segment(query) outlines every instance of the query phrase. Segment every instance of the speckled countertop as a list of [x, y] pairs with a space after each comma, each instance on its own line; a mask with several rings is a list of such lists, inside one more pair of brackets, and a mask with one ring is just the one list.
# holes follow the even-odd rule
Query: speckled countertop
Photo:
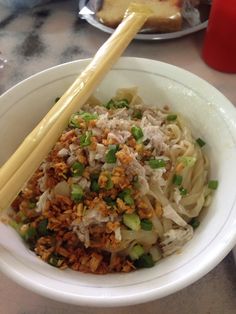
[[[0, 5], [0, 50], [2, 54], [8, 61], [4, 69], [0, 70], [0, 94], [15, 84], [31, 75], [47, 68], [61, 63], [78, 59], [91, 57], [109, 36], [78, 19], [76, 15], [76, 1], [54, 1], [50, 4], [38, 7], [30, 11], [14, 12]], [[231, 253], [213, 270], [201, 280], [177, 293], [157, 301], [140, 305], [114, 309], [95, 309], [72, 306], [56, 302], [37, 295], [19, 286], [0, 273], [0, 314], [62, 314], [66, 313], [91, 314], [107, 314], [113, 312], [117, 314], [137, 314], [142, 313], [151, 314], [231, 314], [236, 313], [236, 267]], [[217, 72], [206, 66], [201, 58], [201, 50], [204, 32], [200, 32], [183, 38], [164, 42], [148, 42], [134, 41], [124, 54], [130, 56], [150, 58], [170, 63], [186, 69], [198, 75], [211, 83], [223, 93], [236, 105], [236, 76]]]

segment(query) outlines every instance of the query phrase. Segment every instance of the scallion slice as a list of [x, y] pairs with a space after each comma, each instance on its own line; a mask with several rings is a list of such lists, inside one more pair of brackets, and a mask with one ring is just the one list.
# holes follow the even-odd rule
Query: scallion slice
[[131, 229], [131, 230], [138, 231], [140, 228], [140, 219], [138, 215], [134, 213], [128, 214], [129, 213], [125, 213], [123, 216], [123, 221], [124, 225]]
[[136, 140], [138, 140], [142, 138], [143, 136], [143, 132], [141, 128], [134, 125], [133, 127], [132, 125], [131, 132], [131, 133]]
[[169, 121], [175, 121], [177, 119], [177, 115], [175, 114], [172, 114], [168, 115], [166, 119]]
[[113, 183], [111, 179], [111, 177], [112, 176], [108, 175], [108, 180], [105, 186], [105, 189], [108, 190], [109, 190], [113, 188]]
[[218, 186], [218, 181], [216, 180], [210, 180], [208, 183], [208, 188], [214, 190], [216, 190]]
[[115, 101], [115, 107], [116, 109], [123, 108], [129, 108], [129, 103], [127, 99], [121, 99], [123, 100], [119, 100]]
[[182, 187], [179, 188], [180, 194], [182, 196], [188, 195], [187, 194], [187, 189], [186, 189]]
[[137, 244], [133, 246], [129, 253], [129, 255], [131, 259], [132, 260], [136, 260], [140, 258], [145, 252], [143, 246], [139, 245], [141, 244]]
[[42, 220], [38, 223], [37, 230], [40, 236], [46, 236], [48, 233], [48, 228], [47, 230], [48, 223], [48, 219], [44, 219]]
[[84, 195], [83, 190], [80, 185], [76, 184], [73, 184], [71, 188], [71, 197], [73, 201], [77, 202], [82, 200], [83, 196]]
[[20, 229], [22, 225], [22, 223], [18, 223], [14, 220], [11, 220], [7, 223], [18, 232], [19, 232]]
[[99, 185], [97, 180], [93, 179], [91, 182], [90, 189], [92, 192], [98, 192], [100, 189]]
[[112, 207], [116, 205], [116, 200], [115, 200], [110, 197], [104, 197], [104, 201], [105, 201], [107, 205]]
[[23, 239], [26, 241], [32, 241], [37, 237], [37, 233], [36, 228], [35, 228], [31, 226], [29, 226], [29, 227], [22, 235]]
[[131, 195], [131, 190], [129, 189], [125, 189], [119, 194], [119, 198], [120, 198], [128, 205], [134, 205], [134, 201]]
[[97, 173], [92, 173], [90, 177], [91, 177], [91, 181], [90, 190], [93, 192], [99, 192], [100, 188], [98, 182], [99, 174]]
[[84, 169], [84, 165], [82, 163], [78, 162], [74, 162], [71, 167], [71, 171], [73, 176], [75, 177], [80, 176], [83, 174]]
[[126, 194], [124, 197], [124, 202], [128, 205], [133, 205], [134, 203], [134, 201], [131, 195], [130, 194]]
[[200, 221], [196, 218], [192, 218], [192, 220], [188, 223], [194, 228], [192, 229], [196, 229], [200, 224]]
[[80, 128], [80, 125], [78, 121], [78, 113], [75, 113], [71, 115], [69, 122], [69, 127], [76, 128]]
[[142, 117], [142, 111], [137, 109], [138, 110], [134, 110], [132, 118], [133, 117], [135, 119], [141, 119]]
[[83, 147], [89, 146], [91, 144], [91, 140], [92, 132], [90, 131], [86, 131], [85, 133], [81, 135], [80, 140], [80, 146]]
[[183, 177], [179, 175], [175, 174], [173, 177], [173, 184], [178, 185], [176, 186], [180, 186], [182, 183]]
[[196, 157], [190, 156], [181, 156], [183, 157], [179, 157], [177, 160], [177, 161], [182, 163], [185, 167], [193, 167], [196, 162], [197, 158], [196, 160]]
[[149, 268], [154, 266], [155, 262], [154, 262], [152, 257], [151, 254], [147, 253], [149, 254], [144, 254], [138, 259], [134, 262], [135, 267], [140, 268]]
[[88, 112], [82, 112], [80, 115], [80, 117], [86, 122], [90, 122], [88, 121], [94, 120], [98, 118], [98, 115], [97, 114], [93, 114]]
[[166, 166], [166, 163], [164, 159], [150, 159], [148, 162], [149, 166], [153, 169], [155, 169], [162, 168]]
[[34, 201], [29, 201], [29, 209], [34, 209], [36, 206], [36, 202]]
[[106, 163], [107, 163], [111, 164], [116, 162], [117, 158], [116, 159], [116, 155], [115, 155], [119, 148], [119, 145], [109, 145], [109, 149], [107, 153], [106, 154], [105, 159]]
[[48, 262], [51, 266], [58, 267], [59, 260], [60, 261], [64, 259], [56, 253], [52, 253], [48, 261]]
[[199, 137], [196, 141], [199, 146], [202, 147], [207, 144], [206, 143], [206, 142], [200, 138]]
[[150, 143], [150, 139], [145, 139], [147, 140], [143, 141], [143, 145], [146, 146]]
[[142, 219], [141, 222], [141, 229], [142, 229], [146, 231], [151, 231], [153, 227], [152, 221], [148, 219]]
[[105, 106], [108, 110], [111, 109], [116, 109], [125, 108], [129, 108], [129, 103], [127, 99], [116, 100], [112, 99], [110, 100], [105, 104], [104, 103], [104, 108]]

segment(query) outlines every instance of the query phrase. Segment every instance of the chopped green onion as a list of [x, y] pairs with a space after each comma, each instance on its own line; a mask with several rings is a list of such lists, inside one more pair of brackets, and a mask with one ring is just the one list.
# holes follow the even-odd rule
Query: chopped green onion
[[134, 266], [138, 268], [148, 268], [153, 267], [155, 263], [154, 262], [152, 257], [151, 254], [147, 253], [149, 254], [143, 254], [139, 259], [134, 262]]
[[82, 200], [83, 196], [84, 192], [83, 194], [83, 189], [77, 184], [73, 184], [71, 188], [71, 197], [73, 201], [77, 202]]
[[17, 231], [19, 231], [19, 230], [22, 225], [22, 223], [18, 223], [14, 220], [10, 220], [9, 223], [9, 225]]
[[200, 225], [200, 221], [196, 218], [193, 218], [189, 223], [193, 228], [194, 229], [195, 229]]
[[193, 167], [196, 162], [197, 158], [196, 160], [196, 157], [186, 156], [181, 156], [183, 157], [179, 157], [177, 160], [177, 161], [182, 163], [185, 167]]
[[91, 173], [90, 175], [91, 179], [93, 179], [98, 180], [99, 178], [99, 173]]
[[37, 235], [37, 232], [35, 228], [31, 226], [29, 226], [27, 230], [22, 234], [23, 239], [26, 241], [31, 241], [35, 239]]
[[142, 219], [141, 222], [141, 229], [146, 230], [144, 231], [148, 231], [152, 230], [153, 226], [152, 221], [147, 219]]
[[58, 266], [58, 262], [63, 259], [62, 257], [55, 253], [54, 253], [52, 254], [51, 255], [49, 259], [48, 262], [51, 266], [57, 267]]
[[98, 192], [100, 189], [98, 182], [99, 175], [98, 173], [94, 173], [90, 175], [91, 179], [90, 191], [91, 190], [93, 192]]
[[47, 230], [48, 223], [48, 219], [45, 219], [41, 220], [38, 224], [37, 229], [40, 236], [46, 236], [48, 233], [48, 228]]
[[134, 203], [134, 201], [130, 194], [126, 194], [124, 197], [124, 202], [128, 205], [133, 205]]
[[74, 162], [71, 167], [71, 171], [73, 176], [76, 177], [81, 176], [83, 173], [84, 169], [84, 165], [82, 163], [78, 162]]
[[182, 196], [188, 195], [187, 194], [187, 189], [186, 189], [182, 187], [179, 188], [180, 194]]
[[150, 139], [145, 139], [147, 140], [143, 141], [143, 145], [146, 146], [150, 143]]
[[97, 114], [93, 114], [86, 112], [77, 112], [73, 114], [72, 114], [69, 121], [69, 126], [75, 128], [80, 128], [80, 124], [78, 120], [79, 117], [83, 119], [85, 122], [89, 122], [89, 121], [97, 119]]
[[122, 199], [123, 201], [124, 199], [124, 195], [127, 193], [131, 193], [126, 191], [128, 191], [128, 189], [126, 189], [124, 190], [118, 194], [118, 198]]
[[49, 261], [48, 262], [51, 266], [56, 267], [57, 267], [57, 266], [59, 259], [59, 258], [54, 257], [50, 257]]
[[97, 114], [93, 114], [86, 112], [82, 112], [80, 115], [80, 117], [86, 122], [90, 122], [88, 121], [94, 120], [98, 118], [98, 115]]
[[141, 244], [137, 244], [133, 246], [129, 253], [129, 255], [131, 259], [132, 260], [136, 260], [140, 258], [145, 252], [143, 246], [139, 245]]
[[20, 211], [17, 213], [17, 217], [19, 217], [20, 221], [24, 223], [26, 223], [30, 222], [30, 219], [26, 216], [25, 215], [25, 214]]
[[111, 109], [116, 109], [125, 108], [129, 108], [129, 104], [128, 100], [124, 99], [120, 100], [116, 100], [112, 99], [107, 102], [109, 103], [104, 104], [104, 108], [105, 106], [108, 110]]
[[34, 209], [36, 206], [36, 202], [32, 201], [30, 201], [29, 204], [29, 209]]
[[126, 213], [123, 216], [123, 221], [124, 225], [131, 229], [131, 230], [138, 231], [140, 228], [140, 219], [138, 215], [134, 213], [130, 214]]
[[131, 195], [131, 190], [129, 189], [125, 189], [119, 194], [119, 198], [120, 198], [128, 205], [134, 205], [134, 201]]
[[90, 131], [86, 131], [86, 133], [81, 136], [80, 139], [80, 146], [82, 147], [89, 146], [91, 144], [91, 140], [92, 132]]
[[105, 159], [106, 163], [107, 163], [111, 164], [116, 162], [117, 158], [116, 159], [116, 155], [115, 155], [119, 148], [119, 145], [109, 145], [109, 149], [107, 153], [106, 154]]
[[199, 137], [196, 141], [200, 147], [204, 147], [202, 146], [206, 145], [205, 141], [200, 138]]
[[105, 104], [103, 106], [108, 109], [108, 110], [113, 108], [114, 106], [114, 100], [112, 99], [110, 100]]
[[113, 187], [113, 182], [112, 182], [110, 174], [108, 176], [108, 180], [105, 186], [105, 189], [108, 190], [112, 189]]
[[90, 190], [93, 192], [98, 192], [100, 189], [98, 182], [98, 180], [94, 179], [91, 180]]
[[78, 113], [73, 113], [70, 118], [69, 122], [69, 126], [73, 128], [80, 128], [80, 125], [78, 121]]
[[106, 202], [108, 206], [112, 206], [112, 207], [116, 205], [116, 200], [115, 200], [110, 197], [104, 197], [104, 201]]
[[129, 108], [129, 104], [128, 100], [124, 99], [120, 100], [115, 101], [115, 107], [116, 109], [123, 108]]
[[216, 180], [210, 180], [208, 183], [208, 188], [214, 190], [216, 190], [218, 186], [218, 181]]
[[180, 186], [182, 183], [183, 177], [179, 175], [176, 175], [176, 173], [173, 177], [173, 183], [178, 186]]
[[175, 114], [172, 114], [168, 115], [166, 119], [169, 121], [175, 121], [177, 119], [177, 115]]
[[138, 140], [142, 138], [143, 136], [143, 132], [141, 128], [136, 126], [132, 126], [131, 131], [131, 133], [136, 140]]
[[142, 117], [142, 111], [140, 110], [134, 110], [133, 114], [133, 118], [136, 119], [141, 119]]
[[149, 166], [153, 169], [155, 169], [162, 168], [166, 166], [166, 164], [165, 160], [161, 159], [150, 159], [148, 162]]

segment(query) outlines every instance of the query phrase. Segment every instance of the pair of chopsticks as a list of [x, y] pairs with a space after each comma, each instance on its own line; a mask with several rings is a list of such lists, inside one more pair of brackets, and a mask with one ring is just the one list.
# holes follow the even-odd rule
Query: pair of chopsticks
[[103, 44], [87, 67], [60, 99], [35, 128], [25, 139], [16, 151], [2, 167], [0, 170], [0, 210], [7, 209], [21, 190], [24, 184], [27, 182], [49, 152], [67, 125], [71, 114], [79, 109], [84, 104], [94, 91], [98, 85], [112, 66], [118, 59], [130, 42], [146, 21], [151, 12], [147, 7], [139, 4], [131, 4], [127, 11], [123, 21], [107, 41]]

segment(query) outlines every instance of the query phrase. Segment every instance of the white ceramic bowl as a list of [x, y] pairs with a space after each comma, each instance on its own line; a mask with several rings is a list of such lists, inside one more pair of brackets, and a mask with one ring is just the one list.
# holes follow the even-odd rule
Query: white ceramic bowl
[[[211, 206], [205, 213], [200, 226], [196, 231], [192, 240], [184, 246], [181, 254], [171, 256], [162, 260], [154, 267], [127, 274], [91, 275], [68, 270], [61, 271], [42, 262], [24, 247], [18, 236], [12, 230], [8, 230], [14, 242], [26, 258], [13, 249], [0, 248], [0, 267], [3, 272], [20, 284], [38, 293], [53, 299], [75, 304], [95, 306], [117, 306], [135, 304], [163, 297], [187, 286], [200, 278], [217, 265], [232, 248], [236, 241], [236, 209], [235, 205], [236, 195], [235, 183], [236, 173], [236, 111], [230, 102], [211, 85], [194, 75], [177, 67], [151, 60], [131, 58], [121, 58], [101, 84], [96, 93], [101, 99], [106, 100], [114, 94], [117, 88], [133, 86], [138, 86], [140, 94], [146, 102], [159, 105], [168, 104], [176, 111], [181, 112], [191, 123], [195, 136], [203, 138], [207, 141], [206, 152], [211, 160], [211, 177], [219, 180], [219, 187], [215, 194]], [[13, 152], [24, 137], [45, 114], [53, 103], [55, 98], [61, 95], [74, 80], [80, 71], [88, 64], [89, 60], [82, 60], [61, 65], [42, 72], [33, 76], [12, 88], [0, 97], [0, 165]]]

